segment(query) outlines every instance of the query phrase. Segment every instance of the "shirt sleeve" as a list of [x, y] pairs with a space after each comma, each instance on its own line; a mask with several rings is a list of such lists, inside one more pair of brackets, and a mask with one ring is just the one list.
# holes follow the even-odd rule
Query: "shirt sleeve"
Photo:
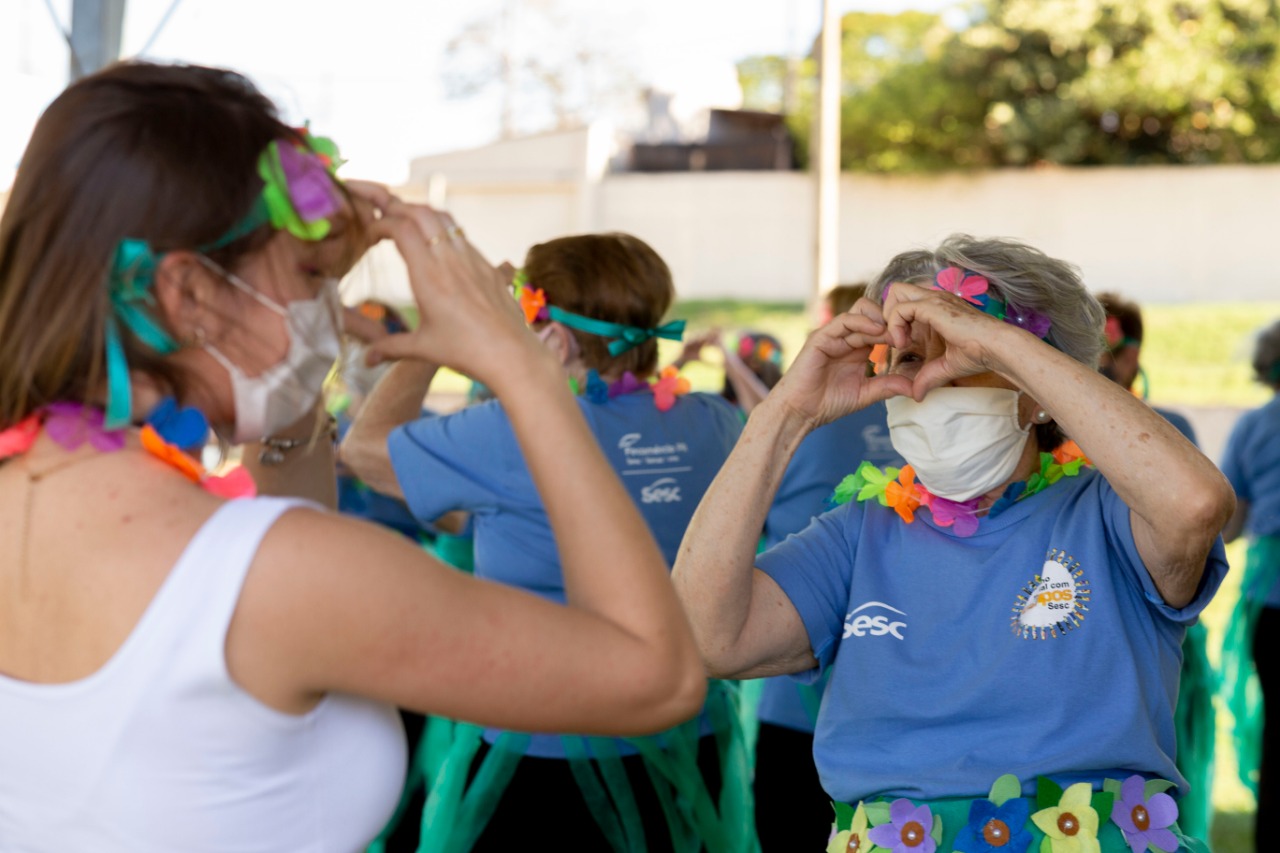
[[757, 557], [757, 566], [777, 583], [793, 604], [804, 623], [818, 667], [806, 674], [804, 680], [815, 680], [831, 662], [842, 633], [852, 580], [855, 524], [862, 516], [861, 507], [850, 502], [818, 517], [799, 533], [792, 535]]
[[1248, 413], [1239, 419], [1230, 434], [1222, 462], [1221, 469], [1239, 498], [1249, 501], [1253, 500], [1244, 466], [1244, 449], [1250, 432], [1249, 427], [1251, 420]]
[[1221, 537], [1216, 538], [1207, 556], [1200, 584], [1192, 600], [1183, 608], [1175, 608], [1165, 602], [1140, 555], [1133, 537], [1131, 511], [1101, 475], [1098, 480], [1110, 552], [1123, 570], [1136, 585], [1146, 602], [1153, 610], [1172, 622], [1185, 625], [1193, 624], [1213, 597], [1226, 575], [1228, 568], [1224, 546]]
[[515, 501], [524, 502], [512, 487], [528, 474], [518, 450], [513, 432], [500, 404], [494, 401], [444, 416], [422, 418], [395, 429], [388, 438], [389, 457], [409, 509], [420, 522], [428, 523], [452, 510], [484, 512]]

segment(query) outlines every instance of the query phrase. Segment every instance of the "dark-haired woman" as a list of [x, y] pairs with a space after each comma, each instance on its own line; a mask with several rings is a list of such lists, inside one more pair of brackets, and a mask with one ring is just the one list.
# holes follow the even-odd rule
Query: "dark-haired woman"
[[[657, 337], [679, 338], [680, 322], [662, 323], [675, 295], [667, 265], [645, 242], [627, 234], [569, 236], [532, 247], [518, 276], [518, 296], [530, 324], [563, 370], [563, 380], [580, 390], [579, 406], [595, 440], [655, 535], [665, 558], [673, 562], [691, 513], [742, 430], [737, 412], [717, 395], [688, 394], [673, 370], [656, 377]], [[497, 850], [509, 848], [512, 831], [553, 838], [567, 850], [748, 850], [755, 839], [749, 824], [747, 780], [733, 705], [718, 686], [702, 718], [654, 738], [624, 741], [580, 738], [576, 729], [552, 728], [530, 737], [491, 729], [467, 744], [460, 733], [450, 773], [465, 774], [478, 747], [477, 784], [465, 797], [497, 802], [492, 812], [458, 802], [463, 793], [442, 780], [428, 799], [427, 811], [461, 816], [434, 824], [435, 844], [447, 837], [457, 849]], [[567, 597], [560, 566], [571, 553], [550, 528], [521, 449], [511, 434], [511, 414], [500, 400], [481, 404], [446, 417], [415, 419], [434, 372], [430, 365], [399, 364], [369, 398], [343, 446], [343, 457], [372, 487], [403, 496], [416, 517], [427, 522], [451, 510], [467, 510], [474, 521], [475, 574], [559, 602]], [[617, 556], [602, 548], [590, 555], [603, 566]], [[717, 794], [721, 753], [726, 771], [723, 794]]]
[[[813, 334], [771, 395], [758, 407], [690, 525], [673, 575], [711, 674], [726, 678], [793, 673], [809, 679], [830, 671], [815, 730], [814, 753], [823, 787], [835, 802], [837, 819], [828, 850], [973, 851], [1102, 852], [1203, 847], [1179, 833], [1175, 795], [1186, 788], [1174, 765], [1174, 711], [1182, 636], [1221, 582], [1226, 566], [1218, 533], [1233, 508], [1231, 490], [1216, 468], [1161, 417], [1096, 371], [1103, 312], [1069, 265], [1021, 243], [955, 236], [935, 249], [896, 256], [854, 308]], [[754, 542], [796, 444], [815, 427], [879, 400], [886, 400], [891, 441], [908, 464], [900, 470], [864, 464], [835, 490], [844, 504], [757, 558]], [[866, 369], [878, 346], [885, 354], [874, 377]]]
[[[556, 363], [525, 328], [500, 278], [444, 214], [400, 202], [378, 187], [340, 184], [333, 145], [280, 123], [271, 104], [240, 76], [217, 69], [122, 64], [74, 83], [44, 112], [25, 154], [0, 224], [0, 762], [0, 846], [16, 850], [187, 851], [359, 850], [380, 830], [399, 796], [406, 754], [395, 705], [508, 727], [636, 734], [665, 728], [697, 712], [705, 680], [658, 548], [596, 447]], [[416, 333], [385, 339], [398, 356], [452, 365], [485, 381], [503, 399], [565, 553], [566, 605], [458, 575], [396, 535], [288, 498], [222, 499], [248, 490], [244, 477], [213, 477], [180, 448], [203, 443], [207, 425], [232, 442], [254, 442], [260, 488], [297, 487], [332, 494], [333, 454], [311, 415], [337, 350], [335, 280], [373, 240], [392, 238], [406, 262], [423, 321]]]

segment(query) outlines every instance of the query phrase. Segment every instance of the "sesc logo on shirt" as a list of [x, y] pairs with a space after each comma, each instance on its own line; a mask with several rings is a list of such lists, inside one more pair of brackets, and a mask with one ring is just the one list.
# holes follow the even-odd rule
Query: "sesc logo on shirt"
[[1012, 632], [1024, 639], [1047, 639], [1060, 637], [1082, 625], [1091, 597], [1091, 587], [1078, 561], [1060, 549], [1049, 549], [1040, 572], [1017, 594], [1011, 621]]
[[[861, 605], [848, 613], [845, 618], [842, 639], [871, 636], [876, 637], [889, 635], [899, 640], [904, 640], [903, 630], [907, 627], [906, 622], [898, 620], [880, 610], [906, 617], [904, 612], [882, 602], [871, 601]], [[861, 612], [871, 609], [866, 613]]]
[[641, 501], [645, 504], [681, 502], [681, 498], [679, 481], [672, 477], [663, 477], [641, 489]]

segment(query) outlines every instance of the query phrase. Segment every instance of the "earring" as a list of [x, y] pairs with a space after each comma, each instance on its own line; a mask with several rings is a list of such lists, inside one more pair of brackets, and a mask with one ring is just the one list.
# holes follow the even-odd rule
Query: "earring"
[[184, 341], [185, 346], [190, 347], [198, 347], [203, 346], [206, 340], [206, 333], [203, 327], [196, 326]]
[[1050, 419], [1050, 416], [1048, 412], [1044, 410], [1040, 410], [1035, 413], [1034, 419], [1036, 423], [1041, 424], [1047, 423]]

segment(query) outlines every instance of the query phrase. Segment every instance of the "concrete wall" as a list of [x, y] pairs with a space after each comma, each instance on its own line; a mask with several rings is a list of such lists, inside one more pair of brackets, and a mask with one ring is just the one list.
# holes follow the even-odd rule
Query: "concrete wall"
[[[952, 232], [1020, 238], [1080, 266], [1091, 288], [1116, 290], [1144, 302], [1280, 299], [1280, 269], [1268, 252], [1280, 225], [1273, 199], [1280, 197], [1280, 166], [1215, 167], [1053, 168], [925, 176], [844, 175], [841, 188], [840, 279], [846, 281], [868, 278], [899, 250], [933, 244]], [[610, 137], [599, 127], [500, 143], [485, 148], [415, 160], [412, 175], [420, 187], [434, 175], [437, 201], [448, 206], [487, 255], [517, 263], [529, 245], [564, 233], [626, 230], [652, 243], [671, 265], [684, 298], [726, 297], [797, 301], [807, 299], [812, 278], [813, 188], [806, 174], [770, 172], [651, 174], [603, 174]]]

